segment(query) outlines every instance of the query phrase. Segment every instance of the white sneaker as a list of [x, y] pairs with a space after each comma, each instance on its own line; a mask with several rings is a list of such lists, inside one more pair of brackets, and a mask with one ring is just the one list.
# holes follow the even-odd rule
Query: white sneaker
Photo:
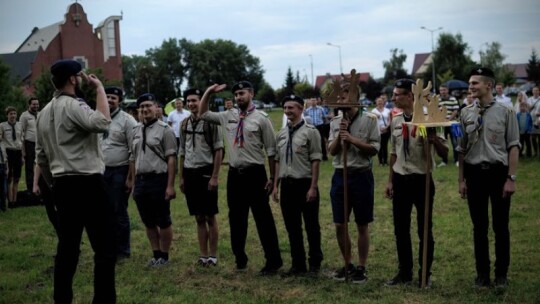
[[447, 166], [447, 163], [443, 162], [440, 163], [436, 166], [438, 167], [442, 167]]

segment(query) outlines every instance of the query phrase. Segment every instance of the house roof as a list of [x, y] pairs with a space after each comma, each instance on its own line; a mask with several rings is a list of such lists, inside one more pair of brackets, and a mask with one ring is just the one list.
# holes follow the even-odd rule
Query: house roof
[[[315, 87], [322, 88], [326, 82], [327, 81], [331, 80], [332, 81], [341, 80], [342, 76], [339, 74], [333, 75], [327, 74], [325, 75], [317, 75], [315, 83]], [[359, 73], [360, 77], [360, 82], [367, 82], [370, 78], [370, 74], [368, 73]], [[350, 74], [345, 74], [345, 76], [349, 76], [350, 78]]]
[[61, 22], [58, 22], [51, 25], [41, 28], [34, 27], [31, 33], [19, 47], [15, 51], [16, 53], [21, 52], [26, 52], [37, 51], [41, 47], [45, 50], [51, 41], [59, 34], [60, 30], [60, 26]]
[[522, 63], [524, 64], [506, 64], [506, 66], [510, 71], [514, 71], [515, 78], [520, 79], [527, 79], [528, 77], [527, 68], [528, 64], [526, 63]]
[[0, 54], [0, 58], [4, 64], [10, 67], [10, 77], [12, 81], [18, 80], [23, 80], [31, 75], [31, 65], [37, 55], [38, 51], [33, 51], [29, 52], [20, 52], [16, 53]]
[[413, 61], [412, 75], [415, 75], [419, 73], [423, 73], [426, 72], [421, 69], [423, 65], [428, 64], [430, 63], [428, 61], [427, 63], [429, 56], [430, 58], [431, 53], [417, 53], [419, 54], [415, 54], [414, 63]]

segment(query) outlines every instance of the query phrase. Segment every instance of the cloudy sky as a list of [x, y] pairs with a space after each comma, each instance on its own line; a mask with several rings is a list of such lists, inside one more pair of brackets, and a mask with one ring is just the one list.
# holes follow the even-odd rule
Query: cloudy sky
[[[95, 27], [108, 16], [124, 14], [121, 23], [121, 46], [123, 54], [144, 54], [145, 50], [161, 45], [163, 40], [172, 37], [196, 41], [221, 38], [247, 45], [253, 55], [259, 57], [265, 71], [265, 78], [275, 88], [283, 85], [286, 72], [289, 66], [311, 82], [312, 67], [314, 76], [340, 72], [339, 53], [341, 48], [342, 66], [345, 72], [353, 68], [363, 72], [369, 72], [375, 77], [382, 77], [384, 73], [382, 62], [389, 59], [391, 48], [402, 49], [407, 55], [405, 67], [410, 74], [413, 65], [414, 53], [431, 52], [431, 34], [419, 27], [424, 26], [431, 29], [443, 27], [442, 31], [453, 34], [461, 33], [470, 47], [473, 59], [478, 60], [478, 51], [485, 48], [485, 43], [500, 42], [508, 63], [527, 63], [533, 48], [540, 52], [540, 2], [536, 0], [456, 0], [450, 1], [428, 0], [407, 1], [385, 0], [376, 1], [314, 0], [227, 0], [81, 0], [82, 4], [89, 20]], [[68, 6], [75, 1], [61, 0], [2, 0], [0, 6], [0, 53], [9, 53], [14, 51], [30, 33], [33, 27], [41, 28], [62, 20]], [[433, 34], [436, 42], [439, 32]], [[340, 48], [327, 45], [332, 43]]]

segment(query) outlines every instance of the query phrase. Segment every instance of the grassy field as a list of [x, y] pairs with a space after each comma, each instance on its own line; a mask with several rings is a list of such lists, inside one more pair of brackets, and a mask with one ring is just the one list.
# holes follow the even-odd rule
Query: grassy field
[[[189, 216], [184, 198], [177, 189], [178, 197], [171, 204], [173, 218], [174, 240], [171, 252], [171, 263], [167, 268], [149, 269], [144, 266], [152, 254], [134, 203], [129, 205], [132, 227], [132, 257], [117, 266], [116, 275], [118, 303], [344, 303], [540, 303], [540, 209], [538, 205], [540, 198], [539, 180], [540, 160], [521, 160], [518, 171], [517, 193], [513, 197], [510, 222], [511, 238], [511, 263], [509, 273], [510, 286], [505, 290], [488, 289], [479, 291], [472, 287], [475, 273], [471, 224], [466, 202], [460, 199], [457, 190], [457, 169], [454, 165], [438, 169], [433, 173], [437, 190], [435, 199], [434, 218], [435, 256], [433, 266], [433, 288], [421, 291], [415, 286], [391, 288], [382, 285], [397, 272], [397, 261], [393, 230], [390, 200], [383, 198], [389, 168], [378, 166], [374, 159], [374, 172], [376, 184], [375, 219], [371, 226], [371, 246], [367, 269], [369, 280], [365, 285], [338, 283], [329, 278], [332, 271], [342, 264], [335, 237], [329, 198], [330, 181], [333, 170], [330, 160], [322, 163], [320, 180], [321, 202], [320, 217], [324, 258], [321, 275], [317, 278], [304, 278], [258, 277], [257, 273], [264, 263], [262, 249], [251, 217], [246, 251], [250, 259], [247, 273], [235, 273], [234, 257], [231, 252], [225, 185], [227, 168], [223, 167], [220, 178], [220, 213], [218, 217], [220, 227], [219, 266], [211, 269], [201, 269], [194, 266], [198, 254], [195, 221]], [[44, 206], [13, 209], [0, 215], [0, 303], [52, 303], [52, 269], [56, 243], [55, 234], [46, 217]], [[74, 283], [75, 303], [91, 303], [92, 292], [93, 266], [92, 251], [85, 235], [81, 249], [81, 255]], [[279, 205], [271, 203], [279, 235], [280, 248], [285, 262], [283, 270], [290, 268], [290, 251]], [[270, 114], [276, 127], [281, 125], [281, 110], [273, 110]], [[415, 224], [413, 219], [412, 227], [413, 243], [417, 243]], [[490, 232], [492, 262], [493, 260], [493, 233]], [[355, 252], [352, 259], [357, 260]]]

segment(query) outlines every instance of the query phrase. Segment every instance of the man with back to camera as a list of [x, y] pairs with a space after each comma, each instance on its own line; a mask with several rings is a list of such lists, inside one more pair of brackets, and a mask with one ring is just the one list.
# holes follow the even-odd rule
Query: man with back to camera
[[[231, 90], [239, 108], [217, 113], [208, 111], [209, 96], [224, 89], [225, 85], [213, 85], [208, 87], [200, 103], [199, 111], [202, 118], [212, 123], [221, 125], [227, 141], [229, 160], [229, 168], [227, 184], [227, 195], [232, 249], [236, 259], [236, 265], [237, 271], [246, 271], [248, 258], [245, 252], [245, 246], [247, 234], [249, 209], [252, 211], [261, 243], [265, 254], [266, 264], [258, 273], [263, 276], [276, 274], [283, 263], [280, 252], [276, 227], [269, 203], [269, 195], [272, 191], [275, 167], [274, 158], [276, 151], [275, 138], [272, 125], [266, 113], [258, 110], [253, 103], [254, 92], [252, 84], [247, 81], [240, 81], [233, 86]], [[265, 165], [265, 151], [267, 157], [271, 178], [267, 179]]]
[[[106, 131], [111, 120], [105, 92], [101, 81], [94, 75], [85, 75], [79, 62], [72, 60], [60, 60], [51, 66], [52, 81], [57, 91], [49, 104], [39, 113], [36, 123], [36, 163], [42, 169], [50, 169], [53, 179], [52, 189], [59, 222], [58, 238], [59, 238], [54, 270], [54, 303], [71, 303], [73, 297], [72, 284], [79, 257], [82, 232], [85, 227], [94, 253], [94, 295], [92, 303], [116, 303], [114, 235], [110, 233], [112, 229], [112, 209], [107, 199], [103, 177], [104, 165], [97, 134]], [[96, 111], [92, 110], [84, 101], [79, 100], [75, 93], [84, 78], [96, 91]]]
[[488, 205], [491, 200], [492, 220], [492, 225], [495, 236], [495, 287], [505, 287], [509, 284], [507, 276], [510, 260], [510, 249], [509, 216], [511, 197], [515, 191], [516, 174], [519, 154], [519, 129], [516, 115], [512, 109], [496, 101], [491, 94], [495, 79], [493, 71], [484, 67], [474, 69], [470, 72], [469, 85], [469, 90], [477, 102], [462, 109], [461, 114], [461, 125], [463, 133], [458, 149], [460, 153], [459, 160], [459, 192], [462, 198], [467, 199], [473, 227], [474, 249], [477, 276], [475, 280], [475, 287], [480, 288], [489, 287], [491, 283], [490, 274], [490, 260], [488, 234], [489, 222]]
[[128, 183], [129, 165], [129, 157], [131, 153], [131, 146], [134, 128], [137, 124], [135, 120], [132, 116], [120, 109], [120, 104], [123, 98], [123, 90], [118, 87], [107, 87], [105, 90], [111, 115], [111, 123], [107, 131], [102, 134], [100, 142], [105, 164], [104, 178], [106, 183], [106, 188], [109, 200], [114, 209], [114, 214], [116, 242], [116, 248], [117, 259], [129, 258], [131, 254], [130, 237], [130, 221], [128, 211], [128, 202], [131, 188], [127, 188]]

